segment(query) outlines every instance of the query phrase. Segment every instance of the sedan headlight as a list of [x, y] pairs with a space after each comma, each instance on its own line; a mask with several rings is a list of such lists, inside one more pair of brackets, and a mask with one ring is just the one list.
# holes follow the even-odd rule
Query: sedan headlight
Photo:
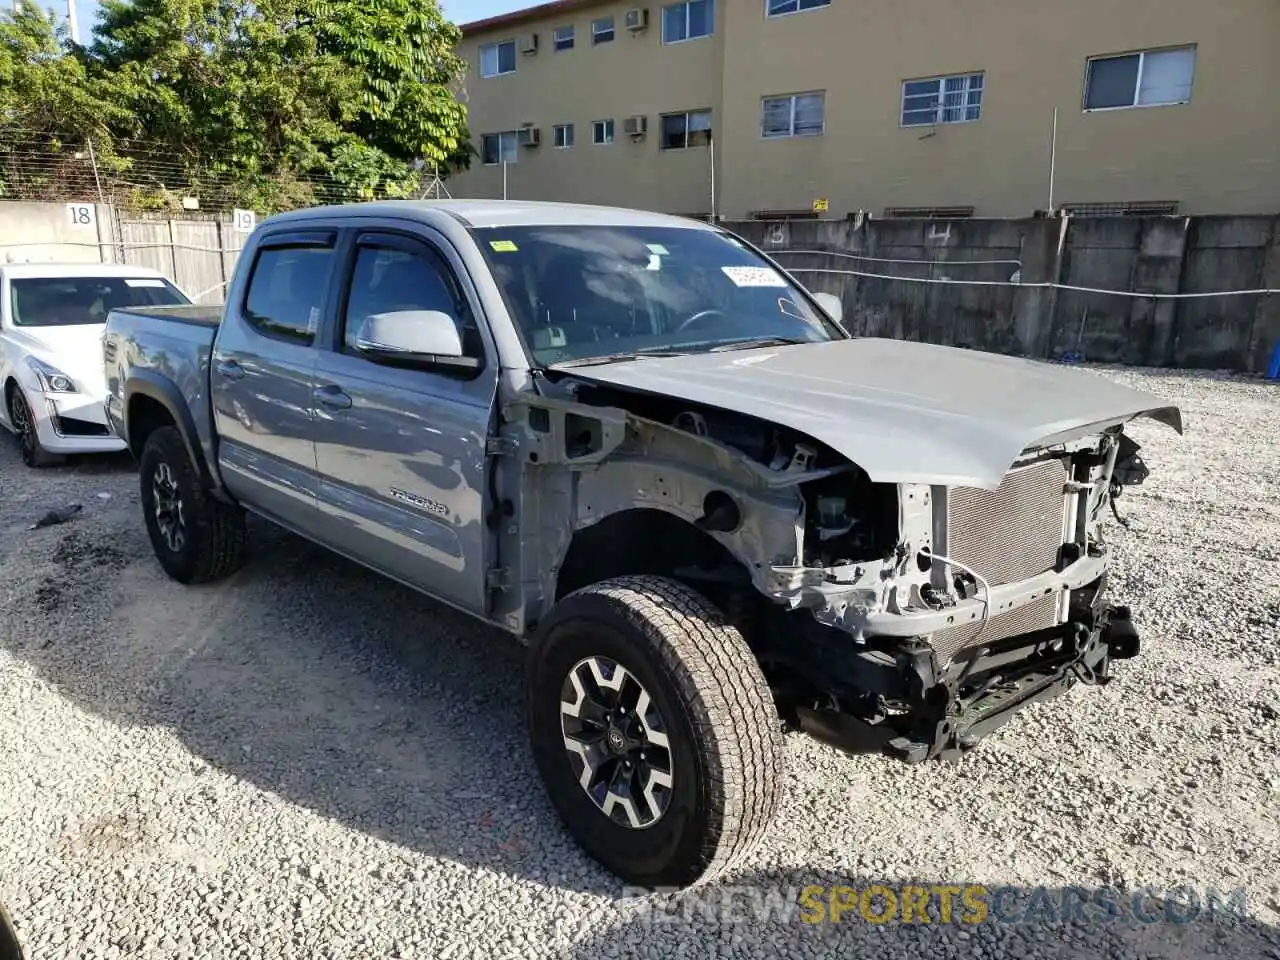
[[78, 392], [77, 385], [70, 377], [51, 365], [35, 357], [28, 356], [26, 362], [36, 376], [43, 392], [73, 394]]

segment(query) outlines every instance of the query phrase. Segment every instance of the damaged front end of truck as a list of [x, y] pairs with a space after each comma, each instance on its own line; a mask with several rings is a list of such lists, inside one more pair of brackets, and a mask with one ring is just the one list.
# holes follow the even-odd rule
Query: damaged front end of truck
[[1056, 695], [1074, 683], [1106, 684], [1112, 662], [1137, 656], [1140, 638], [1127, 607], [1113, 605], [1105, 591], [1109, 553], [1099, 523], [1124, 485], [1141, 482], [1147, 471], [1123, 423], [1145, 412], [1182, 429], [1173, 408], [1132, 413], [1073, 428], [1024, 447], [994, 484], [945, 483], [946, 470], [932, 470], [915, 482], [884, 467], [877, 477], [829, 441], [757, 416], [601, 380], [594, 371], [566, 371], [503, 411], [511, 447], [521, 495], [506, 517], [505, 555], [518, 558], [520, 604], [508, 617], [511, 627], [530, 633], [554, 603], [579, 587], [616, 575], [653, 574], [678, 578], [705, 594], [743, 634], [760, 662], [783, 718], [819, 738], [851, 752], [884, 752], [909, 762], [956, 757], [1030, 703]]

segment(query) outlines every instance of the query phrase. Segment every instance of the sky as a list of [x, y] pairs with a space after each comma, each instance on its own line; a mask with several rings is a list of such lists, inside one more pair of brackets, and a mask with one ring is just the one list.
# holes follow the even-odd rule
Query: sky
[[[447, 18], [459, 23], [468, 22], [505, 13], [525, 7], [535, 5], [542, 0], [442, 0], [442, 7]], [[87, 42], [89, 33], [96, 18], [97, 0], [75, 0], [82, 42]], [[62, 12], [66, 0], [46, 0], [44, 4]]]

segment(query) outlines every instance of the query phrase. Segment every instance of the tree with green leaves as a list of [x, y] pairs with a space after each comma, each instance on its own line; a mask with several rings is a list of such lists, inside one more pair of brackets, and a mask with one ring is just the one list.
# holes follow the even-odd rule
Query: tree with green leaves
[[107, 130], [128, 128], [134, 121], [128, 111], [107, 97], [101, 84], [89, 78], [82, 60], [65, 54], [66, 33], [58, 28], [52, 14], [33, 3], [21, 3], [14, 12], [0, 14], [0, 128], [22, 130], [28, 135], [73, 130], [94, 134], [106, 134]]
[[314, 199], [364, 199], [382, 195], [403, 195], [418, 183], [418, 162], [444, 169], [468, 163], [465, 109], [454, 94], [464, 64], [456, 55], [457, 28], [445, 20], [435, 0], [105, 0], [95, 42], [87, 53], [91, 73], [112, 88], [115, 102], [128, 106], [148, 135], [169, 144], [194, 183], [207, 178], [234, 182], [246, 201], [267, 208], [304, 201], [307, 181], [319, 177], [327, 186]]
[[406, 195], [419, 186], [422, 168], [443, 172], [470, 163], [465, 109], [455, 94], [464, 66], [454, 50], [461, 35], [431, 0], [104, 0], [93, 42], [86, 49], [70, 43], [51, 18], [28, 1], [12, 16], [0, 14], [0, 132], [9, 130], [9, 140], [56, 153], [62, 141], [74, 141], [77, 151], [92, 136], [103, 165], [137, 186], [133, 202], [169, 204], [180, 194], [195, 193], [214, 205], [236, 203], [266, 210], [306, 203]]
[[21, 3], [14, 12], [0, 15], [0, 198], [19, 190], [26, 196], [39, 196], [92, 171], [75, 156], [88, 136], [101, 142], [104, 163], [114, 162], [110, 149], [111, 131], [129, 131], [136, 123], [132, 113], [113, 99], [109, 88], [89, 75], [82, 60], [67, 53], [67, 39], [51, 14], [32, 3]]

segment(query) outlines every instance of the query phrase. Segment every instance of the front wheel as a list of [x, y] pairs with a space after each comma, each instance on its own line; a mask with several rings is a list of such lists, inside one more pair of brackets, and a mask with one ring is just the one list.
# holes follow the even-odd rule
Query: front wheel
[[588, 854], [626, 882], [646, 887], [688, 886], [705, 882], [735, 865], [757, 846], [775, 816], [781, 792], [781, 740], [770, 690], [745, 640], [707, 599], [676, 580], [638, 575], [605, 581], [570, 594], [550, 613], [530, 651], [528, 718], [534, 756], [551, 800], [572, 835]]
[[180, 433], [176, 428], [166, 426], [154, 430], [147, 438], [140, 460], [140, 495], [147, 531], [158, 561], [171, 578], [185, 584], [194, 584], [226, 577], [241, 566], [246, 538], [244, 510], [213, 498], [203, 486]]
[[46, 450], [41, 443], [34, 415], [22, 388], [16, 385], [11, 388], [9, 399], [9, 409], [10, 421], [17, 436], [23, 462], [29, 467], [40, 468], [55, 465], [63, 462], [63, 458]]

